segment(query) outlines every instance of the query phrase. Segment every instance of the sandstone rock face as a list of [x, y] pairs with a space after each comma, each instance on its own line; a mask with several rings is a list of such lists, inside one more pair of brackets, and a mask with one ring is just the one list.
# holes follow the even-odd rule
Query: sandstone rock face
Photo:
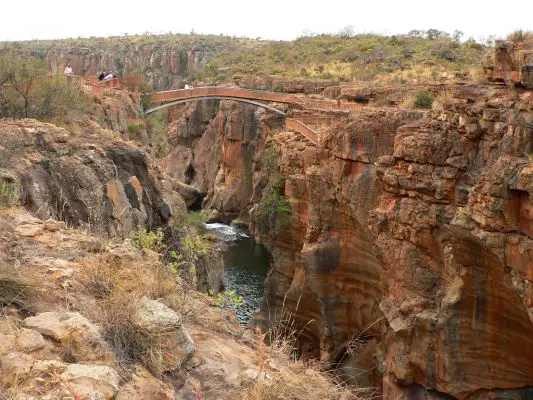
[[[237, 104], [233, 102], [203, 101], [175, 113], [173, 122], [169, 130], [169, 143], [174, 147], [164, 161], [165, 169], [171, 176], [192, 186], [205, 195], [202, 207], [210, 211], [212, 220], [221, 220], [227, 222], [234, 220], [249, 221], [248, 204], [253, 192], [253, 173], [258, 165], [258, 155], [263, 147], [266, 133], [282, 122], [277, 117], [265, 113], [252, 106]], [[260, 120], [266, 121], [260, 125]]]
[[[528, 156], [533, 148], [533, 99], [526, 94], [518, 95], [507, 89], [461, 86], [450, 89], [451, 99], [440, 109], [429, 112], [369, 109], [350, 116], [322, 134], [317, 148], [292, 133], [278, 133], [268, 140], [266, 133], [280, 128], [263, 117], [254, 124], [232, 125], [232, 115], [225, 104], [216, 112], [201, 104], [193, 110], [199, 125], [184, 116], [174, 126], [174, 143], [191, 149], [185, 164], [175, 163], [181, 177], [190, 166], [195, 173], [189, 183], [208, 194], [203, 204], [217, 219], [250, 221], [256, 237], [270, 248], [274, 264], [265, 283], [265, 305], [255, 322], [268, 324], [268, 316], [282, 307], [294, 313], [303, 351], [314, 353], [346, 370], [356, 367], [360, 382], [382, 386], [385, 398], [471, 399], [526, 395], [533, 385], [533, 360], [531, 340], [533, 329], [531, 194], [532, 167]], [[289, 199], [292, 210], [288, 225], [279, 231], [264, 230], [254, 217], [268, 179], [262, 171], [261, 160], [265, 143], [278, 149], [283, 194]], [[168, 166], [180, 152], [168, 157]], [[204, 133], [199, 139], [195, 128]]]
[[95, 131], [85, 130], [81, 133], [70, 132], [65, 129], [32, 120], [19, 121], [4, 121], [0, 123], [0, 168], [15, 177], [22, 187], [22, 203], [28, 206], [39, 217], [61, 219], [73, 226], [89, 226], [99, 232], [115, 235], [125, 235], [142, 225], [165, 225], [172, 217], [183, 218], [186, 205], [180, 195], [173, 190], [171, 179], [163, 175], [145, 152], [120, 140], [115, 133], [100, 128]]
[[[30, 56], [36, 56], [45, 60], [54, 72], [62, 72], [69, 62], [75, 75], [96, 75], [100, 69], [115, 70], [124, 78], [131, 74], [144, 76], [154, 89], [169, 89], [180, 84], [181, 80], [189, 74], [196, 72], [206, 65], [211, 55], [216, 49], [216, 45], [207, 44], [204, 48], [193, 42], [188, 43], [164, 44], [155, 43], [137, 44], [118, 41], [109, 47], [102, 37], [102, 42], [94, 41], [86, 47], [59, 41], [55, 43], [43, 44], [40, 49]], [[11, 50], [0, 48], [0, 53]]]

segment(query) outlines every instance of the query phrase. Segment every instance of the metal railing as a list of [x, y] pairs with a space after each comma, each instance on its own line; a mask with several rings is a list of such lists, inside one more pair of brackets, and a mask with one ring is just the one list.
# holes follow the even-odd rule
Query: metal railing
[[100, 81], [98, 77], [92, 76], [81, 76], [77, 75], [61, 74], [63, 76], [69, 81], [73, 82], [75, 84], [84, 92], [88, 94], [97, 96], [98, 97], [102, 97], [104, 94], [104, 90], [109, 89], [116, 89], [120, 88], [120, 82], [119, 78], [114, 78], [110, 80], [104, 81], [105, 80]]

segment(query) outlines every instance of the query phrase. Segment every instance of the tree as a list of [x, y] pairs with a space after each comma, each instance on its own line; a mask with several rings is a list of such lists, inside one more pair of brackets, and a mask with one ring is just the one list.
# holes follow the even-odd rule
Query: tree
[[426, 31], [426, 35], [427, 39], [432, 40], [438, 40], [449, 39], [450, 35], [447, 33], [443, 31], [441, 31], [437, 29], [430, 29]]
[[339, 31], [339, 36], [346, 38], [350, 38], [354, 36], [355, 34], [355, 30], [353, 25], [348, 25], [344, 27]]
[[86, 96], [75, 86], [69, 83], [61, 76], [51, 76], [47, 67], [42, 61], [24, 59], [10, 56], [0, 56], [0, 118], [10, 117], [15, 118], [26, 118], [31, 117], [46, 120], [61, 116], [69, 109], [84, 109], [88, 103]]
[[452, 35], [452, 39], [456, 42], [460, 42], [461, 38], [464, 36], [464, 32], [463, 32], [459, 30], [454, 30], [453, 34]]
[[37, 79], [41, 77], [45, 77], [47, 75], [48, 71], [43, 62], [30, 60], [14, 59], [14, 66], [15, 70], [12, 74], [12, 84], [14, 89], [23, 100], [23, 114], [24, 118], [28, 118], [29, 116], [32, 89]]
[[408, 38], [409, 37], [414, 38], [416, 37], [417, 38], [423, 37], [425, 33], [423, 30], [412, 30], [407, 33]]

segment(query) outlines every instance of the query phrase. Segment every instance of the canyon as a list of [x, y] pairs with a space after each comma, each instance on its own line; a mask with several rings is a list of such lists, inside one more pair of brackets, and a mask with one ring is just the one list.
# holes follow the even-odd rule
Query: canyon
[[[140, 96], [124, 93], [102, 100], [92, 116], [72, 116], [64, 128], [31, 120], [0, 120], [0, 180], [20, 185], [24, 204], [36, 217], [59, 219], [76, 228], [90, 227], [94, 234], [125, 238], [141, 226], [166, 228], [186, 219], [187, 208], [202, 208], [210, 221], [245, 227], [271, 254], [271, 268], [264, 284], [264, 303], [249, 325], [266, 330], [287, 322], [298, 334], [298, 352], [302, 359], [318, 359], [346, 382], [361, 387], [376, 387], [384, 399], [530, 399], [533, 392], [533, 160], [533, 90], [464, 80], [426, 85], [422, 88], [440, 100], [430, 109], [401, 107], [401, 102], [421, 91], [420, 85], [385, 86], [320, 83], [305, 89], [301, 80], [284, 79], [286, 91], [310, 93], [365, 105], [349, 111], [305, 110], [275, 103], [279, 109], [305, 119], [319, 133], [317, 145], [287, 127], [281, 115], [235, 101], [203, 100], [170, 108], [164, 135], [165, 149], [158, 159], [149, 154], [150, 132], [144, 126]], [[181, 85], [180, 72], [200, 71], [216, 49], [152, 53], [142, 48], [115, 55], [125, 69], [152, 68], [148, 78], [154, 88], [167, 89]], [[79, 69], [96, 69], [110, 61], [78, 48], [66, 52], [49, 49], [44, 58], [56, 70], [67, 58]], [[202, 291], [220, 288], [220, 275], [215, 254], [205, 259], [198, 279], [208, 282]], [[222, 345], [203, 325], [189, 327], [195, 339], [205, 339], [204, 352], [212, 363], [211, 345]], [[260, 217], [266, 203], [286, 197], [291, 211]], [[254, 363], [248, 349], [238, 346], [229, 351], [242, 352], [246, 364]], [[126, 133], [133, 120], [143, 127], [137, 136]], [[150, 252], [131, 255], [140, 263], [150, 263]], [[243, 360], [224, 359], [224, 364], [239, 363]], [[239, 380], [244, 380], [245, 368], [239, 369]], [[204, 383], [211, 378], [199, 370]], [[212, 263], [214, 278], [207, 278]]]
[[[384, 398], [487, 398], [491, 396], [528, 396], [533, 377], [532, 336], [531, 247], [529, 181], [533, 93], [485, 85], [458, 85], [449, 89], [449, 98], [441, 109], [429, 111], [370, 108], [343, 118], [321, 131], [319, 146], [314, 146], [297, 134], [285, 131], [279, 118], [254, 108], [228, 103], [200, 102], [176, 114], [168, 132], [173, 148], [163, 163], [169, 173], [206, 193], [202, 204], [212, 219], [246, 225], [271, 251], [273, 266], [266, 281], [264, 306], [254, 322], [268, 326], [275, 311], [283, 307], [293, 312], [299, 329], [301, 350], [320, 357], [363, 385], [383, 385]], [[261, 159], [270, 146], [278, 153], [283, 192], [289, 199], [292, 211], [288, 225], [279, 231], [264, 230], [255, 216], [269, 178], [261, 169]], [[355, 338], [358, 352], [348, 351]]]

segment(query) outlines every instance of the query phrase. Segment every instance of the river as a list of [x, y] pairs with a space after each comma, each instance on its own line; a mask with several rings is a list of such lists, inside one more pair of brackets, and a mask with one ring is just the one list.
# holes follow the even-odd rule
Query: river
[[216, 233], [220, 239], [226, 242], [228, 246], [224, 253], [225, 275], [225, 280], [226, 290], [235, 290], [236, 295], [243, 297], [244, 303], [236, 309], [236, 313], [239, 320], [242, 324], [247, 324], [252, 314], [261, 308], [263, 301], [264, 282], [270, 265], [269, 256], [268, 252], [264, 246], [255, 243], [254, 239], [244, 232], [229, 225], [216, 223], [205, 225], [208, 230]]

